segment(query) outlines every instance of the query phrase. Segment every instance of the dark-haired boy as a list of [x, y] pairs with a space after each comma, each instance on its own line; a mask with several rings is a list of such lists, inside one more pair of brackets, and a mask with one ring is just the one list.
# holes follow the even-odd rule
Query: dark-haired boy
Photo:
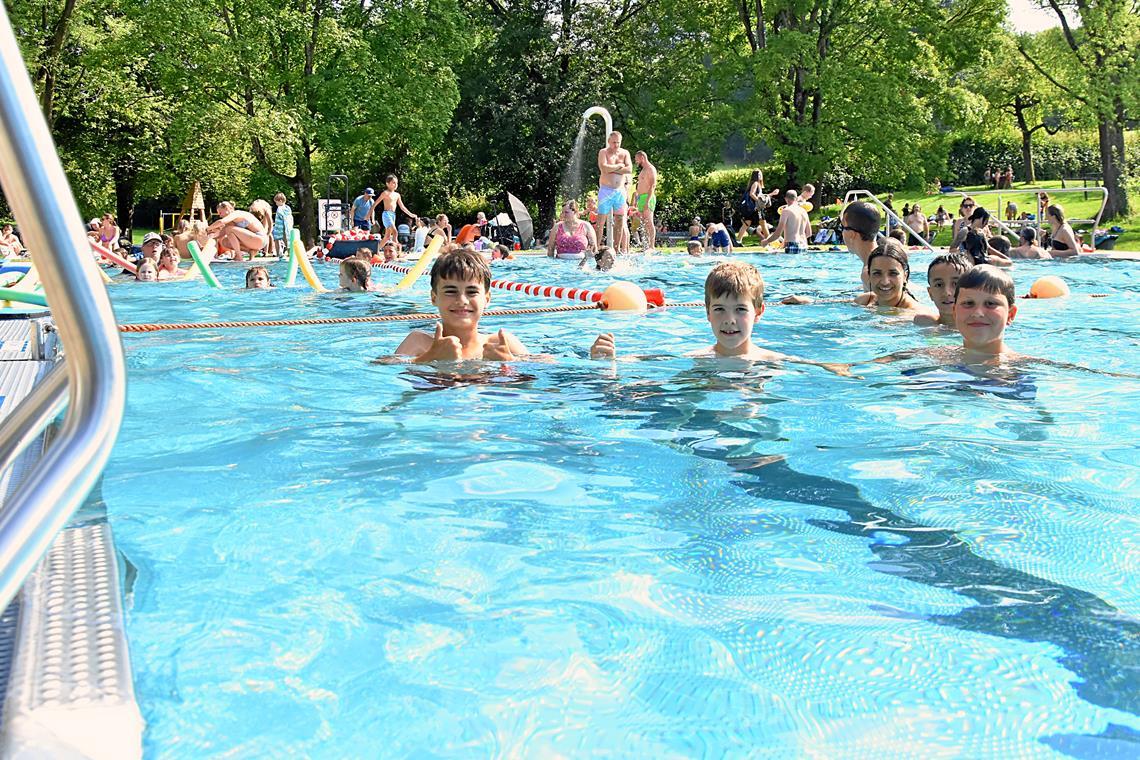
[[935, 311], [924, 311], [914, 317], [914, 323], [921, 326], [932, 326], [937, 325], [954, 326], [954, 312], [955, 294], [960, 277], [974, 265], [962, 254], [944, 254], [935, 257], [929, 264], [927, 274], [929, 296], [935, 307]]
[[987, 360], [1004, 357], [1009, 358], [1017, 356], [1004, 345], [1004, 329], [1013, 321], [1017, 311], [1014, 282], [1008, 273], [992, 265], [976, 265], [961, 276], [958, 281], [953, 312], [955, 326], [962, 335], [966, 358], [980, 358]]
[[439, 309], [440, 321], [435, 324], [434, 336], [419, 330], [411, 331], [395, 350], [396, 355], [412, 356], [417, 363], [470, 360], [508, 361], [527, 354], [527, 350], [517, 337], [503, 329], [492, 335], [478, 333], [479, 321], [491, 297], [490, 290], [491, 274], [487, 263], [479, 253], [462, 248], [439, 256], [433, 265], [430, 276], [432, 303]]
[[866, 263], [871, 254], [877, 246], [877, 240], [880, 235], [881, 216], [878, 210], [870, 204], [862, 201], [854, 201], [841, 212], [840, 227], [842, 243], [861, 260], [861, 280], [864, 291], [869, 290], [868, 274], [866, 270]]

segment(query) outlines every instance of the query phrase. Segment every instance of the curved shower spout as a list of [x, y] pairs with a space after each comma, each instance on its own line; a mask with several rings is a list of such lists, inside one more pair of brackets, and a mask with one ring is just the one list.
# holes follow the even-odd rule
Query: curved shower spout
[[607, 138], [613, 130], [613, 125], [611, 116], [606, 108], [599, 106], [593, 106], [585, 111], [582, 115], [583, 122], [594, 116], [601, 116], [604, 122], [605, 134]]

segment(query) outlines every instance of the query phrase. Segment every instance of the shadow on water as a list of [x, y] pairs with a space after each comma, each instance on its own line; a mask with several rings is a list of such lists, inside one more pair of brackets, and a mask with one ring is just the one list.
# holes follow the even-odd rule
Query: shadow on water
[[[1081, 699], [1103, 707], [1140, 715], [1140, 621], [1127, 617], [1095, 595], [1011, 569], [975, 554], [954, 531], [926, 526], [871, 504], [850, 483], [796, 471], [780, 456], [736, 456], [724, 449], [671, 444], [700, 457], [724, 462], [741, 476], [733, 483], [755, 498], [827, 507], [846, 513], [848, 520], [809, 519], [810, 525], [868, 541], [876, 559], [870, 566], [876, 571], [956, 593], [977, 603], [955, 614], [928, 616], [930, 622], [972, 632], [1022, 641], [1049, 643], [1064, 651], [1058, 662], [1081, 679], [1073, 684]], [[726, 422], [732, 415], [700, 407], [710, 393], [735, 388], [759, 409], [766, 402], [760, 391], [765, 376], [761, 367], [752, 370], [753, 378], [739, 376], [729, 381], [716, 375], [717, 368], [698, 366], [668, 378], [669, 391], [657, 381], [587, 381], [604, 385], [602, 416], [616, 416], [628, 423], [631, 410], [640, 414], [640, 427], [674, 433], [692, 430], [705, 439], [713, 432], [737, 440], [748, 433]], [[1057, 750], [1081, 747], [1088, 750], [1103, 737], [1051, 737]], [[1119, 747], [1126, 743], [1135, 755], [1140, 734], [1117, 725], [1110, 740]], [[765, 422], [761, 439], [777, 441], [778, 420], [754, 416], [749, 423]]]

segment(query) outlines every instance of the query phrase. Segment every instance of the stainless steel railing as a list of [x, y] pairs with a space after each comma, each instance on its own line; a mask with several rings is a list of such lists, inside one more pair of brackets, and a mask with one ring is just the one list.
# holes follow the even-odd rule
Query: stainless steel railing
[[0, 9], [0, 184], [15, 215], [42, 282], [65, 350], [66, 384], [58, 368], [0, 424], [0, 465], [8, 466], [24, 443], [52, 418], [68, 391], [68, 407], [58, 436], [0, 511], [0, 609], [5, 606], [93, 487], [107, 459], [121, 423], [125, 399], [125, 370], [121, 342], [108, 295], [91, 259], [83, 223], [44, 120], [5, 9]]
[[847, 191], [844, 200], [844, 206], [858, 200], [866, 200], [879, 207], [882, 212], [887, 223], [887, 230], [895, 223], [916, 239], [923, 240], [923, 245], [928, 251], [933, 252], [933, 248], [926, 236], [915, 231], [895, 212], [887, 207], [885, 203], [868, 190], [861, 189]]

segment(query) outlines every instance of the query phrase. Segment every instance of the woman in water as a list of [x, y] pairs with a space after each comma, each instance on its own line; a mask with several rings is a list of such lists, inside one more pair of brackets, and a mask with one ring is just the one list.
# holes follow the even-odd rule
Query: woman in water
[[893, 240], [887, 240], [876, 248], [868, 257], [867, 268], [870, 291], [857, 297], [854, 302], [859, 305], [902, 310], [913, 310], [918, 308], [918, 303], [908, 289], [910, 273], [908, 258], [902, 246]]
[[551, 258], [581, 260], [585, 257], [587, 251], [592, 252], [598, 248], [593, 227], [579, 218], [577, 201], [569, 200], [563, 206], [560, 220], [556, 222], [548, 237], [547, 254]]
[[1052, 204], [1047, 207], [1046, 217], [1051, 229], [1051, 248], [1050, 252], [1053, 258], [1064, 258], [1078, 255], [1080, 251], [1080, 245], [1070, 224], [1065, 221], [1065, 214], [1063, 208], [1057, 204]]
[[1020, 245], [1011, 249], [1007, 254], [1010, 259], [1048, 259], [1052, 258], [1050, 254], [1037, 244], [1037, 232], [1035, 228], [1027, 226], [1019, 230], [1019, 239]]
[[969, 195], [962, 198], [958, 212], [958, 216], [954, 221], [952, 227], [951, 245], [948, 252], [952, 253], [957, 252], [959, 248], [961, 239], [965, 235], [959, 236], [960, 229], [964, 226], [969, 226], [969, 218], [976, 207], [976, 202]]

